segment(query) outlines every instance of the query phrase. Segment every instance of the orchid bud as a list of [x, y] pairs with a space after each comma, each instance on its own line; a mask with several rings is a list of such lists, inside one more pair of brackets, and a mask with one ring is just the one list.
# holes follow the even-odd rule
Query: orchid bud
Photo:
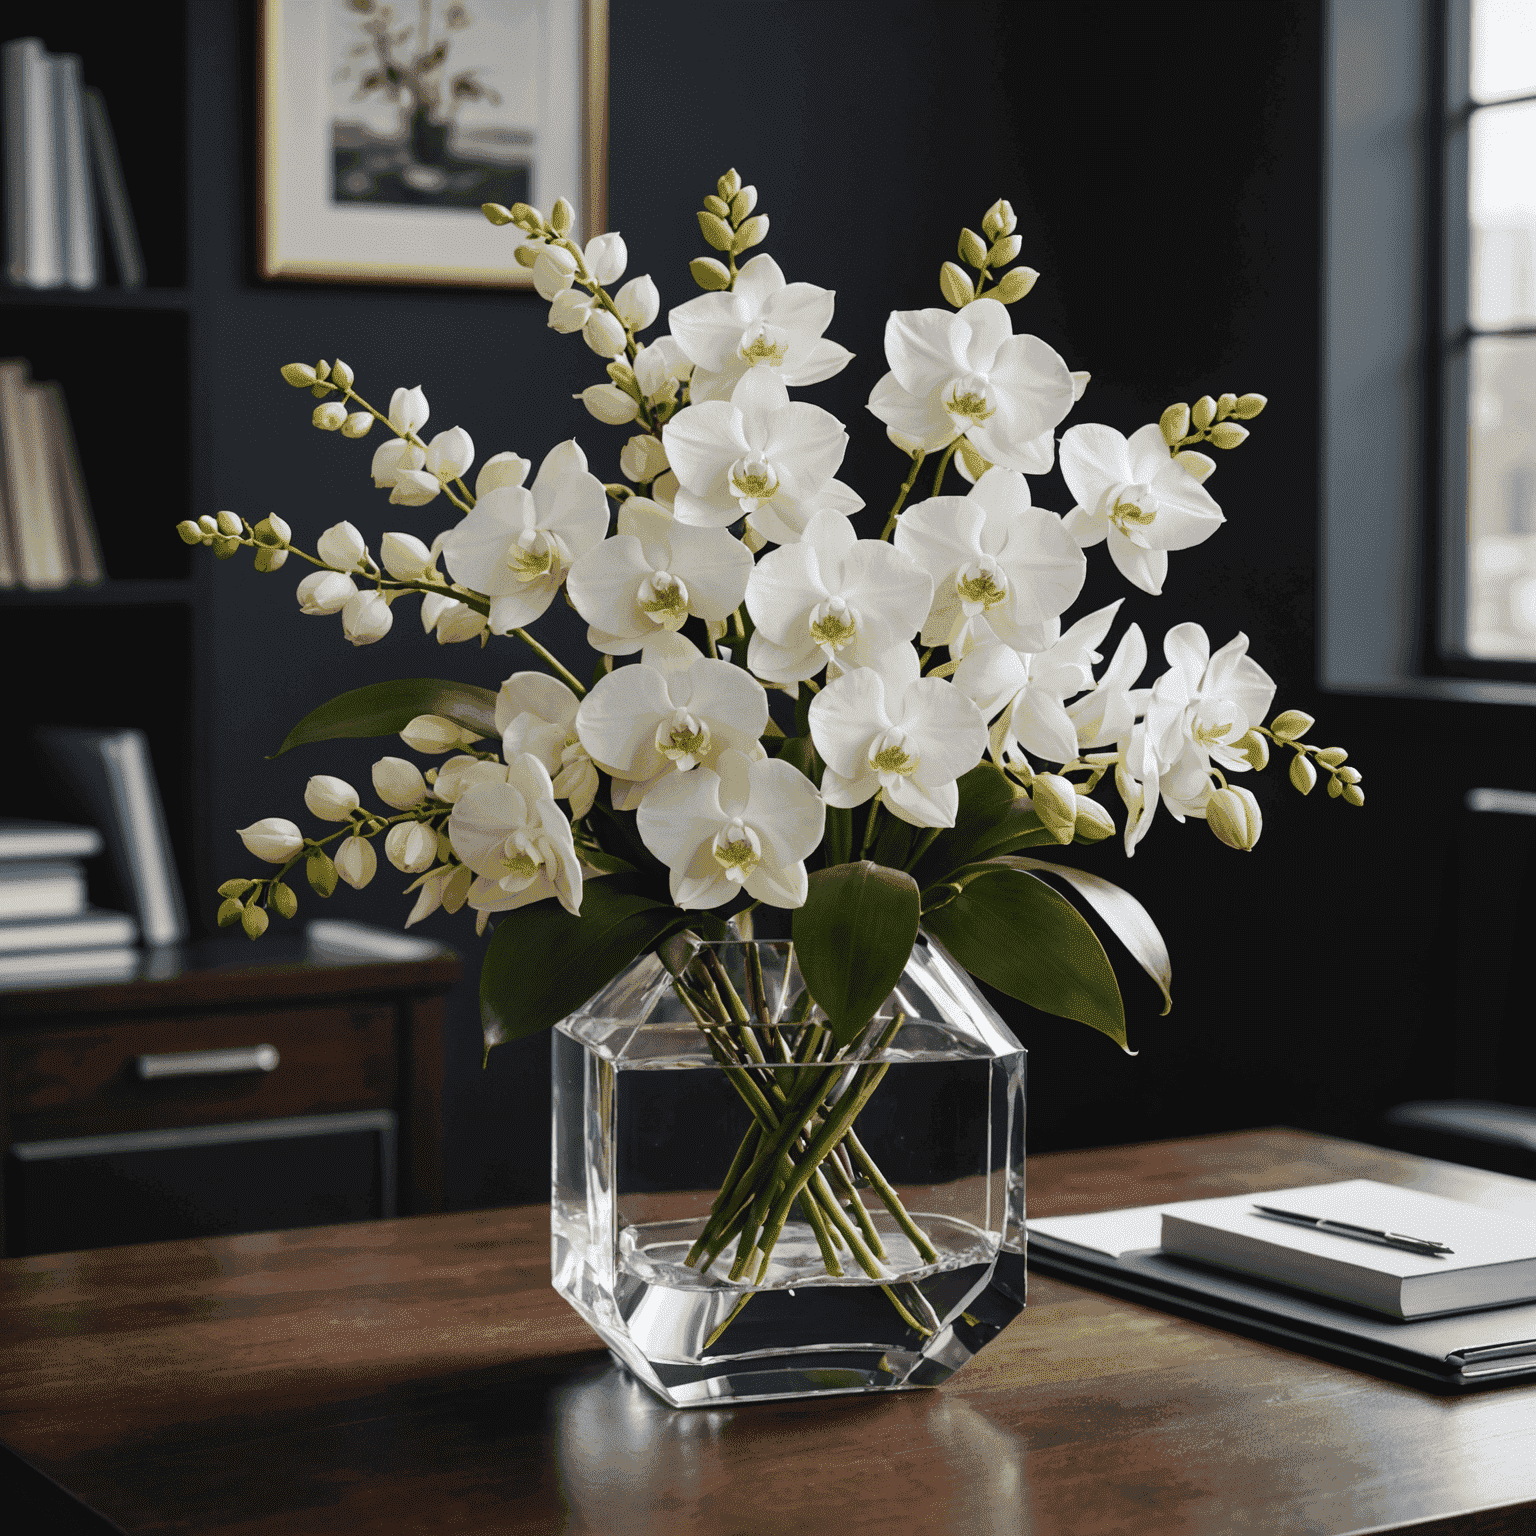
[[342, 840], [333, 858], [337, 874], [353, 889], [363, 889], [373, 878], [377, 869], [377, 857], [372, 845], [365, 839], [355, 835]]
[[366, 545], [358, 529], [349, 522], [344, 521], [334, 525], [321, 534], [316, 547], [317, 553], [322, 561], [338, 570], [349, 571], [357, 569], [367, 557]]
[[1078, 795], [1075, 840], [1088, 843], [1096, 842], [1112, 836], [1116, 829], [1112, 814], [1094, 798]]
[[537, 209], [524, 202], [515, 202], [509, 210], [513, 223], [519, 227], [535, 231], [542, 227], [543, 221], [542, 216]]
[[564, 236], [568, 234], [574, 223], [574, 209], [567, 199], [560, 197], [556, 201], [551, 210], [549, 221], [551, 227], [557, 235]]
[[513, 257], [516, 264], [526, 269], [532, 269], [536, 264], [539, 247], [530, 243], [518, 244], [513, 249]]
[[1289, 710], [1276, 717], [1270, 724], [1270, 731], [1277, 740], [1284, 742], [1300, 738], [1316, 723], [1313, 717], [1300, 710]]
[[610, 425], [623, 425], [634, 420], [638, 414], [639, 404], [634, 398], [613, 384], [591, 385], [574, 398], [580, 399], [590, 414], [603, 423]]
[[1016, 227], [1017, 221], [1010, 203], [1005, 200], [998, 200], [988, 210], [983, 219], [983, 231], [989, 239], [995, 239], [998, 235], [1011, 235]]
[[988, 244], [978, 235], [968, 228], [962, 228], [958, 242], [958, 253], [963, 261], [972, 267], [981, 268], [987, 264]]
[[1364, 792], [1358, 784], [1350, 783], [1345, 785], [1342, 791], [1342, 797], [1347, 804], [1357, 807], [1364, 806]]
[[240, 922], [243, 930], [250, 939], [255, 940], [266, 932], [269, 922], [265, 909], [250, 904], [241, 911]]
[[396, 810], [408, 810], [426, 797], [427, 788], [420, 770], [409, 761], [393, 757], [386, 757], [373, 764], [372, 781], [376, 794], [387, 805]]
[[734, 196], [736, 192], [740, 190], [742, 184], [738, 172], [732, 167], [717, 180], [717, 194], [723, 199], [728, 199]]
[[232, 898], [222, 902], [217, 911], [217, 925], [222, 928], [231, 926], [240, 920], [244, 911], [243, 902]]
[[1250, 730], [1234, 744], [1234, 749], [1243, 756], [1254, 771], [1261, 771], [1268, 765], [1270, 754], [1267, 739], [1254, 730]]
[[547, 321], [548, 326], [561, 334], [570, 334], [580, 331], [592, 312], [595, 300], [589, 295], [573, 287], [557, 294], [551, 304]]
[[385, 839], [385, 855], [394, 867], [404, 873], [419, 874], [431, 867], [436, 858], [437, 842], [433, 831], [420, 823], [404, 823], [391, 828]]
[[762, 242], [767, 236], [770, 226], [770, 221], [767, 215], [755, 215], [741, 222], [731, 242], [730, 248], [733, 254], [738, 254]]
[[1009, 235], [997, 239], [987, 253], [987, 264], [994, 268], [1000, 268], [1015, 260], [1020, 254], [1022, 246], [1022, 238], [1016, 235]]
[[955, 263], [946, 261], [941, 267], [939, 281], [941, 293], [945, 300], [957, 308], [962, 308], [974, 298], [974, 290], [971, 280], [963, 270]]
[[1072, 841], [1081, 802], [1074, 785], [1060, 774], [1042, 773], [1035, 776], [1030, 789], [1031, 803], [1041, 822], [1058, 843], [1066, 844]]
[[1360, 782], [1362, 777], [1358, 770], [1351, 767], [1341, 767], [1336, 772], [1335, 777], [1347, 784], [1356, 784]]
[[559, 293], [570, 288], [574, 280], [577, 262], [570, 252], [561, 247], [547, 246], [539, 251], [533, 269], [535, 287], [541, 298], [551, 302]]
[[1208, 395], [1204, 395], [1196, 402], [1191, 411], [1191, 420], [1197, 429], [1203, 431], [1212, 425], [1216, 415], [1216, 401]]
[[296, 915], [298, 903], [295, 895], [291, 888], [281, 881], [274, 881], [269, 890], [267, 903], [285, 919], [291, 919]]
[[729, 206], [732, 220], [739, 223], [752, 213], [757, 204], [758, 196], [756, 187], [752, 185], [742, 186], [730, 199]]
[[1223, 420], [1232, 415], [1236, 407], [1237, 399], [1236, 394], [1225, 392], [1218, 397], [1217, 403], [1216, 420]]
[[421, 539], [406, 533], [389, 532], [384, 534], [381, 544], [381, 560], [386, 571], [395, 579], [404, 581], [422, 579], [431, 569], [435, 559], [432, 552]]
[[1165, 443], [1170, 447], [1188, 435], [1191, 418], [1190, 407], [1184, 403], [1177, 403], [1166, 408], [1159, 420], [1159, 429]]
[[423, 469], [407, 469], [400, 472], [395, 481], [389, 498], [392, 505], [421, 506], [433, 500], [441, 491], [441, 482], [436, 476]]
[[253, 538], [258, 545], [274, 548], [282, 548], [288, 544], [291, 536], [291, 529], [284, 519], [275, 514], [270, 514], [255, 525], [253, 532]]
[[1232, 414], [1240, 420], [1251, 419], [1261, 413], [1267, 403], [1267, 397], [1257, 393], [1247, 393], [1237, 399]]
[[1215, 461], [1208, 456], [1193, 450], [1182, 450], [1174, 456], [1173, 462], [1186, 472], [1198, 483], [1203, 483], [1217, 468]]
[[1005, 304], [1011, 304], [1026, 296], [1032, 289], [1038, 279], [1039, 274], [1036, 270], [1028, 267], [1016, 267], [1003, 275], [998, 284], [988, 295]]
[[312, 616], [333, 614], [340, 611], [357, 593], [356, 585], [347, 574], [331, 571], [317, 571], [305, 577], [298, 586], [297, 597], [303, 613]]
[[281, 568], [286, 562], [289, 552], [286, 548], [274, 547], [260, 547], [255, 552], [253, 563], [254, 569], [260, 573], [271, 573]]
[[402, 472], [420, 469], [425, 462], [426, 455], [424, 449], [401, 438], [394, 438], [382, 444], [375, 452], [370, 471], [376, 488], [392, 488]]
[[322, 820], [335, 822], [346, 821], [359, 807], [359, 793], [343, 779], [328, 775], [315, 775], [308, 780], [304, 793], [304, 802], [311, 813]]
[[316, 407], [312, 414], [312, 424], [322, 431], [338, 431], [346, 422], [348, 414], [345, 406], [339, 402], [329, 402]]
[[427, 755], [441, 754], [458, 748], [477, 738], [469, 735], [453, 721], [439, 715], [425, 714], [414, 717], [399, 733], [402, 740], [412, 749]]
[[240, 540], [232, 536], [215, 537], [211, 544], [215, 557], [221, 560], [226, 560], [234, 556], [239, 550], [241, 546]]
[[284, 863], [302, 849], [304, 840], [300, 829], [288, 819], [265, 818], [237, 832], [245, 847], [252, 855], [267, 862]]
[[1337, 798], [1343, 793], [1344, 783], [1337, 775], [1329, 778], [1327, 786], [1327, 794], [1329, 798]]
[[344, 390], [349, 390], [354, 382], [354, 373], [351, 367], [338, 358], [332, 367], [330, 376], [332, 381], [340, 388]]
[[601, 357], [612, 359], [623, 355], [626, 349], [627, 339], [623, 324], [613, 315], [604, 309], [594, 309], [582, 326], [583, 338], [589, 347]]
[[725, 265], [714, 258], [700, 257], [689, 262], [689, 270], [698, 286], [707, 291], [719, 291], [728, 288], [731, 283], [731, 275]]
[[203, 514], [197, 520], [197, 524], [204, 538], [209, 538], [219, 533], [218, 524], [215, 518], [207, 514]]
[[1310, 793], [1317, 780], [1316, 769], [1310, 760], [1302, 753], [1298, 752], [1294, 756], [1289, 769], [1290, 783], [1303, 795]]
[[1318, 763], [1331, 769], [1336, 769], [1346, 762], [1348, 754], [1345, 749], [1337, 747], [1330, 747], [1316, 752], [1316, 759]]
[[176, 525], [176, 531], [179, 538], [187, 545], [198, 545], [202, 543], [204, 538], [203, 532], [196, 522], [189, 520], [183, 520]]
[[503, 451], [485, 460], [475, 482], [475, 492], [477, 499], [491, 490], [506, 487], [516, 488], [523, 484], [531, 466], [531, 462], [510, 451]]
[[668, 460], [662, 443], [654, 436], [647, 434], [640, 434], [629, 439], [620, 455], [620, 469], [627, 479], [637, 483], [647, 483], [668, 469]]
[[1259, 839], [1262, 831], [1262, 815], [1257, 799], [1247, 789], [1230, 787], [1212, 792], [1206, 806], [1206, 819], [1213, 833], [1227, 846], [1244, 851], [1251, 851]]
[[219, 533], [227, 537], [241, 535], [244, 526], [241, 518], [236, 514], [228, 510], [217, 513], [216, 524]]
[[624, 284], [615, 297], [615, 308], [626, 326], [635, 331], [646, 329], [658, 318], [660, 306], [659, 292], [650, 275], [642, 275]]
[[292, 363], [281, 367], [281, 377], [294, 388], [310, 388], [318, 381], [316, 371], [310, 364]]
[[487, 627], [487, 616], [457, 600], [451, 600], [439, 615], [435, 626], [437, 639], [440, 644], [458, 643], [476, 639], [484, 633]]
[[729, 250], [732, 244], [733, 234], [728, 224], [716, 214], [705, 210], [697, 214], [698, 223], [704, 239], [713, 247], [720, 250]]
[[374, 643], [383, 638], [390, 630], [393, 616], [386, 595], [376, 590], [362, 592], [347, 601], [342, 611], [344, 636], [353, 644], [359, 646]]
[[425, 469], [442, 483], [461, 477], [473, 461], [474, 449], [471, 437], [463, 428], [456, 426], [434, 436], [428, 446]]
[[483, 214], [492, 225], [500, 227], [513, 223], [513, 217], [511, 211], [503, 205], [493, 202], [486, 202], [481, 205], [481, 210]]
[[1225, 450], [1233, 449], [1246, 440], [1249, 435], [1248, 430], [1231, 421], [1216, 424], [1211, 430], [1209, 440], [1215, 447]]
[[312, 890], [323, 897], [329, 897], [334, 893], [338, 880], [338, 873], [334, 862], [322, 849], [312, 848], [306, 857], [306, 877]]
[[703, 200], [703, 208], [719, 217], [724, 218], [728, 216], [730, 209], [729, 203], [722, 197], [712, 194], [707, 194]]
[[599, 284], [606, 287], [616, 282], [622, 275], [627, 265], [627, 247], [621, 235], [616, 232], [608, 232], [591, 239], [585, 248], [584, 257], [592, 278]]
[[403, 436], [419, 430], [429, 418], [430, 408], [425, 395], [420, 385], [410, 389], [398, 388], [393, 392], [388, 413], [389, 420], [395, 431]]

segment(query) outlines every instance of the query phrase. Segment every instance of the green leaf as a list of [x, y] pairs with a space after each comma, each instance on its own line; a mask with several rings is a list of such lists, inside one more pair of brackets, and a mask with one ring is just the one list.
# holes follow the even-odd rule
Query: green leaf
[[495, 724], [495, 692], [455, 681], [432, 679], [399, 679], [371, 685], [344, 693], [311, 711], [292, 729], [274, 757], [299, 745], [340, 738], [359, 738], [398, 734], [416, 715], [437, 714], [483, 737], [500, 737]]
[[481, 1018], [486, 1047], [530, 1036], [549, 1028], [573, 1012], [642, 953], [653, 948], [671, 929], [689, 924], [688, 914], [625, 889], [620, 880], [600, 879], [585, 883], [580, 913], [574, 916], [550, 900], [509, 912], [496, 929], [485, 954], [480, 977]]
[[912, 872], [921, 889], [944, 879], [964, 865], [1022, 847], [1055, 842], [1025, 798], [1000, 769], [985, 761], [958, 779], [959, 801], [955, 826], [939, 834]]
[[925, 914], [925, 926], [969, 972], [995, 988], [1043, 1011], [1082, 1022], [1108, 1035], [1128, 1053], [1123, 1005], [1114, 971], [1096, 935], [1078, 910], [1031, 873], [1001, 865], [993, 871], [972, 877], [948, 903]]
[[895, 987], [909, 958], [918, 927], [920, 903], [917, 886], [909, 874], [867, 861], [838, 865], [810, 874], [807, 902], [794, 911], [792, 932], [800, 968], [811, 995], [826, 1014], [837, 1042], [844, 1046], [854, 1041]]
[[849, 862], [852, 850], [852, 813], [848, 808], [828, 807], [826, 814], [825, 828], [822, 850], [825, 866], [831, 866]]
[[822, 773], [822, 764], [809, 736], [788, 737], [779, 748], [777, 755], [780, 759], [790, 763], [815, 784], [819, 787]]

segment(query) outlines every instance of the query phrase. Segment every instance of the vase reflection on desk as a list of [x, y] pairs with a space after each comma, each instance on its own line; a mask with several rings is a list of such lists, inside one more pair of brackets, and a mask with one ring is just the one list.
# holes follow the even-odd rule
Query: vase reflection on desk
[[[1024, 1305], [1024, 1050], [949, 957], [924, 938], [858, 1048], [834, 1055], [817, 1010], [810, 1009], [789, 943], [692, 944], [673, 974], [656, 954], [643, 958], [557, 1028], [553, 1068], [552, 1261], [555, 1286], [605, 1340], [617, 1360], [674, 1406], [909, 1388], [940, 1384], [1013, 1319]], [[691, 979], [709, 979], [711, 998], [740, 1000], [744, 1017], [701, 1029]]]

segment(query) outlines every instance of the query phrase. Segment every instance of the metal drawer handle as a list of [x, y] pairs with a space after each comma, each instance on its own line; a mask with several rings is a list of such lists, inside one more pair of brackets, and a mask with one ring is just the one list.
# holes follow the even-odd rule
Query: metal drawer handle
[[279, 1065], [279, 1051], [269, 1043], [252, 1047], [184, 1052], [137, 1056], [138, 1077], [145, 1080], [178, 1077], [236, 1074], [254, 1072], [271, 1072]]

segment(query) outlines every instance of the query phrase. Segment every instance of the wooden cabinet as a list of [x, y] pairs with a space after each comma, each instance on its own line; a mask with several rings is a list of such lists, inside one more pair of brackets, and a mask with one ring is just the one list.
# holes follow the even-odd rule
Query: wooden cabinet
[[458, 979], [460, 964], [450, 953], [410, 962], [321, 962], [306, 955], [299, 940], [272, 940], [253, 950], [224, 940], [157, 957], [159, 973], [132, 981], [0, 993], [0, 1144], [5, 1147], [0, 1252], [17, 1254], [441, 1210], [443, 995]]

